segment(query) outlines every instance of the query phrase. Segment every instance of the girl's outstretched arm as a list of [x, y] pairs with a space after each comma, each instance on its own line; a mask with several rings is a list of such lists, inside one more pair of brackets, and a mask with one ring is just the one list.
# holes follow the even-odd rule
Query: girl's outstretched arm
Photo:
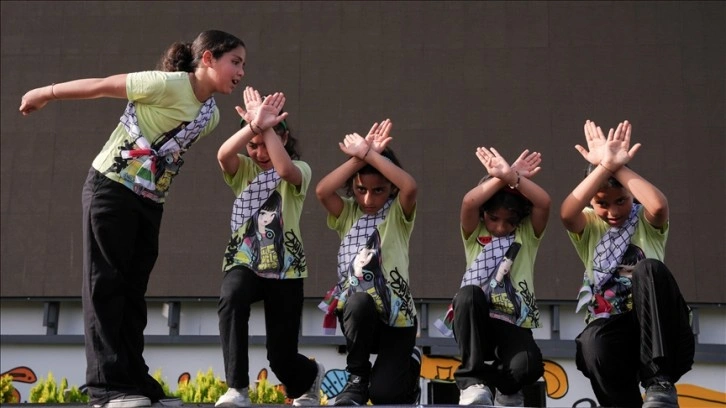
[[93, 78], [81, 79], [49, 85], [28, 91], [22, 98], [19, 110], [23, 115], [28, 115], [33, 112], [41, 109], [49, 102], [53, 100], [78, 99], [92, 99], [106, 97], [125, 99], [127, 98], [126, 87], [126, 80], [127, 74], [119, 74], [103, 78]]

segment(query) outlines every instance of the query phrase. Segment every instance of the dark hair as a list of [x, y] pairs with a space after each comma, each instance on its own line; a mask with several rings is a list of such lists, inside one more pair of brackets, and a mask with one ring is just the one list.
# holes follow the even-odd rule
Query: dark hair
[[[368, 163], [355, 174], [348, 178], [344, 187], [346, 190], [346, 195], [353, 198], [354, 194], [353, 184], [355, 177], [359, 174], [377, 174], [381, 175], [380, 171], [376, 168]], [[386, 147], [381, 153], [382, 156], [386, 158], [400, 168], [403, 168], [393, 150], [388, 147]], [[392, 195], [396, 195], [394, 194], [397, 193], [397, 189], [393, 189]]]
[[[285, 149], [291, 159], [296, 160], [300, 159], [300, 155], [297, 149], [298, 140], [292, 136], [291, 132], [286, 120], [283, 120], [272, 128], [276, 134], [282, 138], [287, 134], [287, 141], [284, 146]], [[244, 119], [241, 119], [240, 124], [240, 129], [247, 125], [247, 123]], [[284, 109], [279, 112], [284, 114]]]
[[[598, 190], [602, 190], [606, 188], [624, 188], [627, 192], [627, 188], [620, 183], [615, 177], [611, 175], [611, 176], [598, 187]], [[589, 164], [585, 171], [585, 178], [594, 171], [597, 165]], [[640, 205], [640, 202], [633, 196], [633, 202]], [[588, 202], [588, 207], [592, 207], [589, 201]], [[630, 168], [626, 163], [624, 166]]]
[[[615, 177], [611, 175], [604, 183], [599, 186], [599, 189], [608, 188], [606, 187], [617, 188], [622, 188], [624, 187]], [[585, 171], [585, 178], [593, 172], [597, 165], [589, 164]]]
[[[479, 207], [480, 217], [484, 218], [484, 212], [491, 211], [503, 208], [511, 212], [515, 215], [516, 219], [515, 225], [517, 225], [525, 218], [530, 215], [533, 207], [532, 202], [516, 189], [512, 189], [505, 186], [498, 191]], [[479, 185], [493, 177], [490, 174], [480, 180]]]
[[200, 33], [192, 43], [176, 42], [169, 46], [160, 59], [157, 65], [157, 69], [162, 71], [173, 72], [181, 71], [186, 72], [194, 72], [205, 51], [210, 51], [215, 59], [220, 57], [224, 54], [240, 46], [245, 47], [244, 42], [235, 36], [225, 32], [217, 30], [208, 30]]

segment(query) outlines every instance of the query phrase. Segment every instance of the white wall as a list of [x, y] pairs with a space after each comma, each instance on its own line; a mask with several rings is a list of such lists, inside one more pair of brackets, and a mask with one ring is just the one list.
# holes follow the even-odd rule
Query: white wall
[[[0, 374], [21, 367], [30, 367], [38, 378], [46, 378], [50, 371], [58, 381], [64, 376], [71, 385], [81, 386], [85, 381], [85, 358], [82, 344], [20, 344], [4, 341], [0, 345]], [[216, 375], [224, 379], [222, 354], [219, 346], [214, 344], [192, 345], [146, 344], [145, 358], [151, 372], [160, 370], [164, 379], [175, 391], [178, 377], [187, 372], [194, 378], [198, 372], [205, 372], [211, 368]], [[0, 335], [45, 335], [46, 329], [43, 325], [43, 303], [39, 302], [2, 301], [0, 311]], [[566, 386], [567, 392], [559, 399], [548, 397], [546, 406], [553, 407], [591, 406], [585, 399], [594, 400], [589, 384], [576, 368], [572, 358], [547, 358], [548, 368], [562, 371], [558, 380]], [[688, 392], [693, 393], [693, 387], [681, 388], [690, 384], [705, 388], [699, 395], [716, 395], [726, 406], [726, 364], [698, 363], [679, 383], [679, 395]], [[185, 302], [181, 309], [180, 335], [218, 335], [217, 317], [214, 302]], [[700, 310], [700, 343], [726, 344], [726, 317], [723, 311], [714, 308]], [[58, 333], [62, 335], [83, 335], [82, 316], [79, 301], [61, 302]], [[345, 356], [338, 353], [337, 347], [330, 345], [302, 345], [301, 352], [323, 363], [328, 370], [345, 370]], [[162, 302], [149, 302], [149, 324], [145, 333], [149, 335], [168, 335], [167, 309]], [[302, 336], [320, 336], [322, 315], [314, 303], [308, 303], [303, 313]], [[560, 339], [573, 340], [583, 325], [581, 316], [575, 315], [565, 305], [560, 316], [561, 325]], [[253, 382], [261, 368], [268, 368], [264, 346], [259, 345], [250, 347], [250, 377]], [[260, 306], [253, 309], [250, 325], [250, 335], [264, 335], [264, 320]], [[550, 322], [551, 316], [547, 308], [542, 309], [543, 328], [535, 331], [536, 339], [551, 339]], [[446, 305], [432, 305], [429, 318], [430, 336], [440, 336], [431, 324]], [[30, 388], [35, 384], [17, 383], [13, 384], [26, 401]], [[278, 383], [274, 373], [269, 372], [271, 382]], [[682, 396], [681, 407], [696, 406], [685, 403]]]

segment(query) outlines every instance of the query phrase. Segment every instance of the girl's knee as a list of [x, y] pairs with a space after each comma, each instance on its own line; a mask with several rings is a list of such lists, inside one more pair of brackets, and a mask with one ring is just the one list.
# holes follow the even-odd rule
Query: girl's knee
[[661, 276], [666, 276], [671, 274], [669, 270], [664, 263], [656, 259], [649, 259], [644, 259], [637, 263], [633, 271], [632, 278], [634, 280], [640, 280], [644, 278], [649, 277], [657, 278]]
[[512, 375], [520, 385], [526, 385], [536, 382], [544, 373], [544, 365], [541, 353], [523, 351], [514, 356], [514, 357], [510, 363], [510, 368]]
[[277, 353], [272, 353], [267, 356], [270, 368], [273, 373], [277, 373], [284, 372], [286, 367], [289, 367], [292, 362], [295, 361], [296, 354], [283, 353], [275, 352]]
[[605, 351], [609, 349], [610, 346], [607, 341], [600, 336], [595, 335], [583, 338], [579, 338], [576, 340], [577, 346], [576, 358], [589, 366], [591, 363], [600, 361], [608, 357]]
[[454, 299], [454, 306], [458, 305], [469, 304], [473, 303], [477, 300], [481, 298], [485, 298], [484, 292], [479, 286], [473, 285], [467, 285], [460, 288], [457, 293]]
[[368, 294], [363, 292], [357, 292], [348, 297], [346, 301], [345, 308], [345, 313], [348, 315], [366, 314], [376, 311], [375, 306], [375, 302], [373, 298]]

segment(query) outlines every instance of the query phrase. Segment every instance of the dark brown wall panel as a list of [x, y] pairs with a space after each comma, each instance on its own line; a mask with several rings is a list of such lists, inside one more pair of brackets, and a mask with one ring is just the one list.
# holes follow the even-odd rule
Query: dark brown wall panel
[[[288, 95], [289, 122], [314, 173], [301, 224], [311, 272], [305, 295], [319, 298], [334, 282], [338, 238], [325, 224], [325, 213], [314, 197], [314, 184], [344, 159], [336, 143], [348, 132], [366, 133], [372, 123], [390, 117], [394, 123], [392, 147], [420, 185], [417, 221], [411, 245], [412, 287], [416, 298], [449, 298], [457, 288], [466, 265], [457, 223], [461, 198], [485, 173], [473, 154], [477, 145], [494, 146], [511, 160], [525, 148], [543, 152], [544, 163], [537, 180], [553, 197], [552, 215], [537, 261], [537, 294], [540, 299], [574, 300], [583, 270], [558, 219], [559, 203], [581, 178], [585, 163], [572, 146], [583, 142], [582, 125], [589, 118], [608, 128], [627, 118], [634, 124], [633, 140], [644, 145], [631, 165], [667, 193], [671, 209], [671, 231], [666, 260], [690, 302], [726, 302], [726, 223], [722, 204], [726, 201], [725, 141], [726, 121], [726, 2], [267, 2], [166, 2], [120, 1], [86, 2], [2, 1], [1, 23], [1, 224], [2, 240], [0, 296], [80, 296], [81, 277], [80, 190], [90, 163], [120, 116], [125, 103], [115, 100], [55, 102], [27, 118], [16, 113], [22, 94], [33, 87], [72, 79], [151, 69], [166, 46], [176, 40], [190, 41], [203, 29], [216, 28], [235, 33], [248, 44], [248, 63], [244, 82], [266, 92], [281, 90]], [[233, 106], [241, 102], [241, 87], [231, 96], [217, 96], [223, 119], [214, 134], [191, 150], [166, 204], [161, 236], [161, 254], [149, 286], [149, 296], [217, 296], [221, 277], [221, 259], [229, 234], [229, 215], [234, 196], [222, 180], [214, 154], [239, 123]]]

